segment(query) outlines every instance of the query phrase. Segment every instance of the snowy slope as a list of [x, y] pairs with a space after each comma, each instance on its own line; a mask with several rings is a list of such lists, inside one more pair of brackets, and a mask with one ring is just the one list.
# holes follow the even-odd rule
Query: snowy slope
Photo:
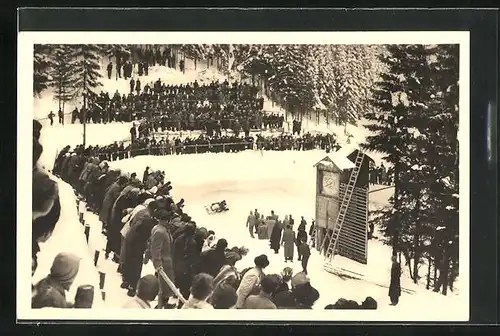
[[103, 304], [99, 288], [99, 276], [93, 264], [93, 250], [89, 249], [86, 240], [83, 226], [78, 219], [78, 212], [76, 206], [76, 198], [72, 188], [66, 183], [55, 177], [51, 177], [58, 183], [61, 206], [61, 211], [60, 218], [56, 225], [52, 235], [46, 242], [40, 244], [40, 251], [38, 254], [38, 267], [33, 277], [32, 283], [37, 282], [49, 274], [52, 263], [56, 255], [61, 252], [70, 252], [75, 254], [81, 258], [79, 271], [71, 288], [67, 296], [67, 300], [72, 302], [76, 293], [78, 286], [89, 284], [94, 286], [95, 295], [93, 307], [98, 308], [102, 308]]
[[[242, 244], [250, 248], [249, 254], [237, 266], [241, 268], [252, 265], [254, 257], [265, 252], [272, 261], [267, 273], [279, 272], [285, 265], [282, 254], [276, 255], [268, 248], [268, 242], [250, 238], [245, 227], [246, 216], [250, 210], [257, 208], [262, 214], [274, 210], [282, 217], [286, 214], [291, 214], [297, 221], [303, 215], [309, 224], [314, 215], [315, 172], [312, 166], [323, 154], [319, 151], [295, 152], [260, 152], [247, 151], [233, 154], [211, 154], [156, 157], [148, 156], [134, 158], [112, 163], [115, 167], [141, 174], [146, 166], [166, 171], [167, 177], [174, 184], [173, 195], [176, 199], [183, 198], [187, 201], [185, 209], [200, 225], [214, 230], [218, 236], [226, 238], [230, 246]], [[309, 266], [312, 283], [321, 293], [321, 298], [314, 307], [321, 310], [326, 304], [333, 303], [340, 297], [361, 301], [367, 296], [373, 296], [379, 303], [379, 312], [404, 309], [410, 311], [423, 307], [432, 299], [436, 307], [443, 309], [452, 306], [455, 299], [453, 295], [446, 297], [427, 291], [420, 285], [414, 285], [406, 273], [402, 277], [403, 293], [399, 307], [390, 307], [387, 294], [389, 281], [391, 249], [377, 241], [369, 241], [368, 265], [364, 266], [341, 257], [336, 257], [334, 265], [364, 274], [363, 279], [355, 280], [343, 279], [328, 273], [322, 269], [322, 258], [314, 250]], [[230, 211], [224, 214], [214, 215], [207, 215], [204, 206], [223, 199], [227, 200]], [[389, 198], [391, 188], [377, 195], [381, 200], [369, 203], [372, 209]], [[294, 260], [294, 271], [300, 271], [300, 263]]]

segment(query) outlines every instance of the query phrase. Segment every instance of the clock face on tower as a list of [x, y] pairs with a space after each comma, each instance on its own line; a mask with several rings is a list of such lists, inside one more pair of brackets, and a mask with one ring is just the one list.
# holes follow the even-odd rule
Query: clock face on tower
[[332, 172], [324, 171], [322, 173], [322, 186], [321, 188], [322, 194], [329, 196], [337, 196], [339, 191], [339, 174], [336, 174]]

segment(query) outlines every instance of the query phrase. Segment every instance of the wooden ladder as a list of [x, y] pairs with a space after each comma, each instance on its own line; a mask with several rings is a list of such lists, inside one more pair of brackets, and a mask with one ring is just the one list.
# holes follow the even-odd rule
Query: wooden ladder
[[[350, 177], [340, 208], [338, 214], [334, 229], [332, 233], [329, 238], [329, 244], [325, 254], [325, 259], [327, 263], [331, 262], [335, 254], [337, 248], [339, 236], [354, 190], [364, 158], [365, 154], [358, 150], [357, 156], [355, 160], [355, 166], [352, 171]], [[328, 240], [325, 236], [324, 243]], [[323, 250], [324, 245], [322, 245]]]

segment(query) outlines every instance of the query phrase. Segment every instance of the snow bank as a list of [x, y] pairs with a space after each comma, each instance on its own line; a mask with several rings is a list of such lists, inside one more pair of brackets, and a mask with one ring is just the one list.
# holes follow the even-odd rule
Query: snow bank
[[[58, 125], [54, 124], [53, 126], [45, 125], [42, 129], [40, 141], [44, 149], [39, 161], [40, 165], [49, 170], [52, 169], [56, 155], [63, 148], [68, 144], [73, 148], [77, 145], [82, 144], [83, 138], [83, 125], [77, 124]], [[87, 124], [86, 129], [86, 145], [108, 145], [115, 141], [130, 140], [130, 133], [131, 123], [111, 123], [107, 124]]]
[[73, 302], [78, 286], [89, 284], [94, 286], [95, 293], [93, 307], [98, 308], [102, 307], [103, 303], [99, 288], [99, 276], [97, 271], [93, 264], [93, 252], [89, 248], [86, 241], [83, 225], [79, 221], [76, 206], [76, 198], [72, 188], [66, 183], [59, 179], [52, 177], [57, 183], [59, 188], [61, 207], [61, 213], [52, 235], [46, 242], [40, 244], [40, 251], [38, 254], [38, 267], [32, 279], [34, 284], [49, 274], [52, 263], [56, 255], [61, 252], [69, 252], [75, 254], [81, 258], [79, 271], [71, 288], [67, 296], [67, 301]]

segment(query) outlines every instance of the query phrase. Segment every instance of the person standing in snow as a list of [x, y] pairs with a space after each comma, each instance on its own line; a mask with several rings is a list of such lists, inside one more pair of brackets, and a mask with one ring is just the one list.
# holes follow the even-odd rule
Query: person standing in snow
[[251, 210], [250, 213], [247, 219], [246, 226], [249, 230], [249, 231], [251, 238], [254, 238], [254, 232], [257, 221], [256, 217]]
[[139, 95], [141, 90], [141, 83], [139, 79], [137, 79], [135, 84], [135, 88], [137, 95]]
[[53, 126], [54, 121], [54, 117], [55, 115], [51, 110], [49, 114], [48, 115], [48, 117], [50, 122], [50, 126]]
[[64, 125], [64, 114], [62, 110], [60, 109], [59, 108], [58, 113], [59, 123], [63, 125]]
[[298, 250], [299, 256], [303, 270], [303, 271], [307, 276], [307, 267], [309, 258], [311, 253], [310, 250], [309, 246], [306, 241], [307, 240], [303, 238], [299, 240]]
[[389, 292], [389, 296], [391, 301], [391, 305], [395, 306], [398, 304], [401, 293], [400, 277], [401, 275], [401, 267], [398, 261], [397, 260], [396, 256], [393, 256], [392, 259], [391, 276], [390, 281]]
[[130, 93], [133, 93], [134, 92], [135, 82], [133, 78], [131, 78], [129, 83], [130, 85]]
[[270, 238], [270, 248], [274, 250], [275, 254], [279, 254], [280, 245], [282, 233], [282, 226], [277, 224], [273, 227]]
[[111, 79], [111, 75], [113, 66], [112, 62], [109, 62], [107, 66], [107, 71], [108, 79]]
[[295, 236], [295, 232], [292, 230], [292, 226], [288, 225], [283, 234], [281, 243], [284, 247], [284, 254], [285, 262], [292, 261], [293, 263], [294, 245], [296, 240]]
[[302, 226], [300, 224], [297, 232], [296, 243], [298, 254], [298, 261], [301, 261], [302, 257], [300, 246], [304, 240], [305, 243], [307, 240], [307, 233], [305, 230], [305, 226]]

